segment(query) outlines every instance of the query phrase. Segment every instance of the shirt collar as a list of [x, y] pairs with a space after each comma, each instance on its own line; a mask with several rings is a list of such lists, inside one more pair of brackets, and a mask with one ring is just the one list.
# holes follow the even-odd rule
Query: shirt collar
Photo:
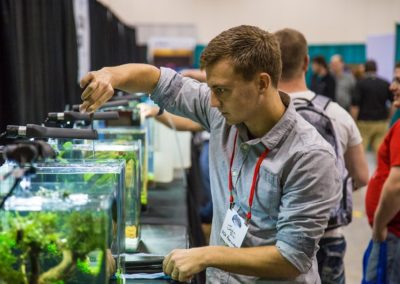
[[301, 98], [311, 100], [315, 97], [315, 93], [309, 90], [307, 90], [305, 91], [295, 92], [289, 93], [289, 95], [292, 101], [296, 99]]
[[285, 140], [288, 135], [293, 128], [297, 120], [296, 116], [296, 112], [293, 104], [289, 95], [283, 92], [279, 91], [280, 97], [283, 103], [286, 107], [286, 111], [280, 119], [274, 126], [270, 131], [260, 138], [257, 138], [250, 140], [248, 135], [247, 128], [243, 123], [238, 125], [237, 126], [241, 138], [249, 144], [253, 145], [261, 143], [270, 150], [274, 149], [280, 142]]

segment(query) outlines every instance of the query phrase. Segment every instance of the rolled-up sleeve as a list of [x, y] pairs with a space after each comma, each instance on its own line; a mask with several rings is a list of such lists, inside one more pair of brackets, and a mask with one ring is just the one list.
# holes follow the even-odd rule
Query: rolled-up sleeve
[[151, 98], [161, 107], [174, 114], [189, 118], [201, 124], [205, 129], [210, 130], [210, 113], [212, 113], [209, 101], [210, 90], [205, 83], [201, 83], [193, 79], [184, 77], [170, 68], [161, 68], [161, 75], [158, 83], [151, 95]]
[[283, 177], [283, 186], [281, 202], [277, 225], [277, 239], [276, 246], [282, 255], [296, 267], [301, 273], [305, 273], [311, 268], [313, 259], [318, 249], [318, 243], [323, 234], [328, 222], [331, 210], [335, 209], [341, 198], [341, 185], [339, 175], [335, 165], [335, 158], [331, 152], [323, 150], [312, 150], [300, 155], [300, 156], [290, 169], [286, 169], [286, 177]]

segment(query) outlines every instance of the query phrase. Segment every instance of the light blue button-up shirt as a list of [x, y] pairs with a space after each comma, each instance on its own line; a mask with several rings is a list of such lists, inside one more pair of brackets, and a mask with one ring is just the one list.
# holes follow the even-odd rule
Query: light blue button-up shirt
[[248, 200], [255, 165], [259, 156], [267, 147], [270, 151], [266, 159], [262, 162], [252, 208], [252, 218], [242, 247], [250, 247], [275, 245], [283, 256], [297, 268], [302, 274], [294, 280], [282, 281], [263, 279], [230, 273], [214, 268], [207, 268], [207, 283], [320, 283], [315, 255], [318, 249], [318, 243], [326, 228], [330, 209], [338, 203], [341, 197], [340, 178], [335, 166], [335, 155], [330, 145], [318, 134], [317, 130], [297, 114], [287, 94], [280, 93], [281, 99], [287, 108], [283, 116], [273, 128], [261, 138], [249, 139], [245, 124], [230, 126], [217, 109], [210, 106], [210, 90], [207, 85], [182, 76], [171, 69], [161, 68], [161, 77], [151, 97], [160, 106], [175, 114], [187, 117], [199, 123], [210, 132], [210, 177], [213, 206], [213, 218], [210, 245], [224, 245], [220, 232], [225, 215], [229, 207], [228, 177], [230, 160], [236, 131], [239, 131], [232, 170], [233, 192], [235, 203], [235, 208], [242, 217], [249, 211]]

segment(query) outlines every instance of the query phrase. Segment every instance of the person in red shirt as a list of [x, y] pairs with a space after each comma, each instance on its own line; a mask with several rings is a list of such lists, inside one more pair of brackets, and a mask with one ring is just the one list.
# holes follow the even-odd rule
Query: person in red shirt
[[[395, 252], [400, 250], [400, 121], [397, 121], [392, 127], [386, 136], [378, 151], [377, 158], [377, 169], [369, 182], [366, 197], [366, 209], [369, 222], [372, 227], [372, 238], [375, 243], [386, 241], [388, 246], [387, 269], [386, 276], [390, 283], [400, 283], [400, 274], [398, 270], [400, 263], [400, 254]], [[396, 66], [393, 82], [391, 83], [390, 88], [394, 95], [394, 106], [400, 109], [400, 62]], [[367, 276], [369, 268], [374, 269], [372, 265], [367, 267]]]

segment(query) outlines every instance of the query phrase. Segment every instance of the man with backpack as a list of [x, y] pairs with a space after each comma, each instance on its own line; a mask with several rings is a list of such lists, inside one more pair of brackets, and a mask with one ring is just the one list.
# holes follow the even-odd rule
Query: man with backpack
[[280, 45], [282, 62], [282, 73], [278, 88], [290, 95], [298, 112], [317, 129], [320, 133], [334, 148], [337, 158], [336, 164], [342, 177], [343, 191], [343, 199], [332, 212], [326, 231], [319, 244], [321, 249], [317, 252], [318, 268], [322, 283], [345, 283], [343, 260], [346, 244], [341, 227], [351, 222], [352, 208], [352, 190], [366, 185], [368, 181], [368, 168], [363, 149], [361, 135], [354, 121], [347, 111], [328, 98], [315, 94], [306, 87], [305, 75], [309, 62], [309, 57], [307, 51], [307, 41], [301, 33], [292, 29], [284, 29], [275, 33]]

